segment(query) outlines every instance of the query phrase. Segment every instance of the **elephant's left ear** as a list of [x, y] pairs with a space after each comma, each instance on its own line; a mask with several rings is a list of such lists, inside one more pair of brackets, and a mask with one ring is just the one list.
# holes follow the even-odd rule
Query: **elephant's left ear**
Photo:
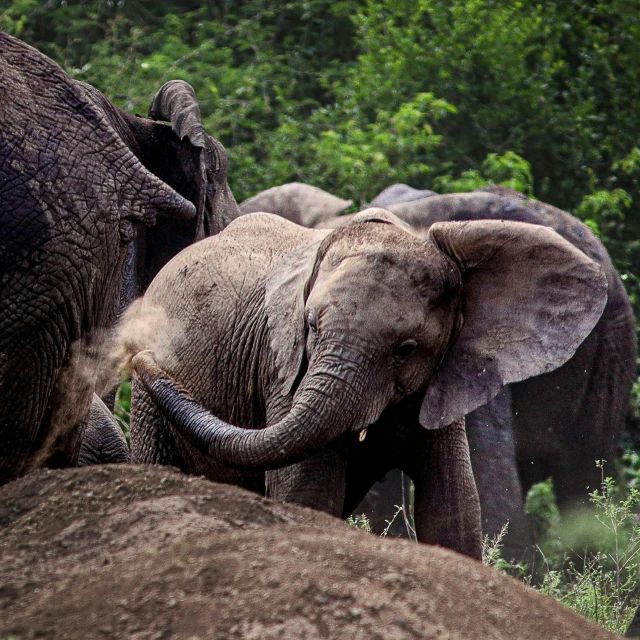
[[306, 326], [305, 321], [305, 306], [316, 268], [321, 258], [323, 243], [327, 237], [327, 232], [313, 232], [314, 239], [286, 254], [268, 278], [265, 285], [265, 307], [267, 315], [271, 349], [274, 353], [280, 380], [283, 385], [282, 392], [285, 396], [290, 392], [299, 374], [304, 355]]
[[429, 430], [447, 426], [494, 397], [504, 385], [548, 372], [564, 364], [593, 329], [603, 311], [607, 298], [607, 283], [601, 267], [549, 228], [517, 222], [485, 220], [470, 222], [438, 222], [430, 228], [426, 241], [432, 243], [459, 267], [462, 277], [461, 309], [462, 325], [426, 392], [420, 415], [420, 423]]

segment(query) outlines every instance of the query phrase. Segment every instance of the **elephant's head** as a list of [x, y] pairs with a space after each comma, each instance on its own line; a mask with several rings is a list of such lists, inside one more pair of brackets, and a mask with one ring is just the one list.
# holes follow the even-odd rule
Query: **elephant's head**
[[279, 423], [258, 431], [240, 429], [223, 423], [202, 410], [158, 370], [148, 352], [137, 355], [133, 363], [153, 397], [185, 436], [216, 459], [233, 465], [271, 468], [286, 465], [316, 453], [346, 432], [361, 431], [377, 420], [386, 405], [424, 388], [421, 422], [427, 429], [447, 426], [493, 397], [503, 385], [554, 369], [568, 360], [596, 323], [606, 302], [606, 282], [600, 267], [550, 229], [519, 223], [492, 221], [435, 224], [424, 241], [410, 233], [397, 218], [385, 211], [373, 209], [357, 214], [349, 225], [323, 235], [287, 255], [267, 280], [265, 297], [271, 347], [280, 376], [282, 393], [293, 393], [291, 410]]

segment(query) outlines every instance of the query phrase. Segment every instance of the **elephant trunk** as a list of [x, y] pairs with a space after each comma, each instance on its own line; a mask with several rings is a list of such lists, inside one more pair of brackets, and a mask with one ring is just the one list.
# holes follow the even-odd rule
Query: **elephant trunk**
[[308, 371], [295, 395], [292, 407], [288, 414], [276, 424], [262, 429], [247, 429], [233, 426], [214, 416], [186, 394], [156, 363], [152, 352], [144, 351], [134, 356], [133, 366], [145, 388], [159, 408], [181, 435], [200, 451], [218, 461], [232, 466], [266, 470], [289, 465], [305, 459], [319, 452], [345, 432], [363, 430], [378, 418], [389, 398], [369, 387], [366, 399], [355, 391], [364, 387], [357, 379], [366, 371], [363, 367], [346, 366], [334, 356], [336, 362], [327, 366], [328, 356], [319, 359], [319, 364]]

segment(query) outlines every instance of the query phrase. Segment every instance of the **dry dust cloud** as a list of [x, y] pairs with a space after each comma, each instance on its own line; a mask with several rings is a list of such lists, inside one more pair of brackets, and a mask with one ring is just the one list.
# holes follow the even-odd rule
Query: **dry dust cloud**
[[155, 352], [157, 361], [166, 364], [170, 361], [172, 343], [182, 334], [176, 321], [170, 321], [162, 308], [145, 303], [143, 299], [138, 299], [126, 310], [117, 325], [109, 330], [94, 331], [89, 338], [85, 338], [72, 345], [67, 363], [61, 371], [51, 398], [51, 428], [47, 438], [28, 464], [28, 471], [38, 468], [49, 458], [53, 451], [63, 449], [68, 452], [80, 443], [78, 438], [73, 438], [72, 430], [88, 419], [94, 393], [101, 398], [117, 386], [123, 373], [130, 373], [132, 359], [140, 350], [149, 349]]

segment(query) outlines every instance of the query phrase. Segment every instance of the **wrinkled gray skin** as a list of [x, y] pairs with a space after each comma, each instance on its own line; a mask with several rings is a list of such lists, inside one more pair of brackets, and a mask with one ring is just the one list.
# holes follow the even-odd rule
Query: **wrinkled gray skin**
[[[129, 245], [119, 303], [121, 314], [132, 301], [143, 293], [162, 266], [183, 249], [198, 240], [218, 233], [241, 213], [227, 182], [227, 153], [223, 146], [204, 130], [198, 102], [193, 89], [183, 81], [175, 80], [167, 83], [158, 91], [150, 106], [149, 115], [153, 120], [133, 116], [114, 106], [97, 89], [85, 84], [81, 85], [87, 96], [102, 113], [143, 165], [196, 207], [197, 215], [192, 221], [159, 219], [153, 227], [140, 227], [136, 229], [135, 237]], [[118, 446], [122, 430], [108, 428], [114, 424], [104, 421], [90, 422], [84, 436], [79, 464], [91, 464], [110, 462], [126, 462], [130, 456]], [[104, 398], [108, 409], [113, 410], [115, 395], [115, 389]], [[115, 456], [97, 458], [93, 455], [96, 451], [113, 452]], [[153, 121], [162, 120], [169, 122], [171, 126]], [[112, 446], [104, 446], [105, 441], [110, 441]]]
[[[594, 466], [597, 459], [613, 462], [617, 455], [618, 440], [628, 411], [631, 387], [635, 376], [636, 341], [632, 309], [623, 285], [604, 247], [586, 226], [576, 218], [552, 206], [529, 200], [522, 194], [503, 187], [490, 187], [475, 193], [436, 196], [414, 202], [389, 206], [394, 213], [424, 235], [434, 222], [447, 221], [504, 219], [548, 226], [601, 265], [608, 281], [608, 300], [604, 311], [593, 331], [567, 363], [555, 371], [513, 384], [496, 399], [465, 417], [473, 467], [482, 507], [484, 532], [495, 536], [508, 520], [510, 528], [504, 546], [505, 557], [527, 560], [531, 539], [523, 508], [523, 499], [531, 485], [552, 476], [559, 507], [563, 513], [574, 506], [588, 506], [588, 493], [600, 485], [600, 471]], [[400, 499], [398, 471], [396, 477], [390, 477], [372, 493], [356, 511], [369, 514], [378, 530], [382, 530]], [[607, 465], [606, 474], [613, 475], [613, 468]], [[384, 503], [386, 508], [375, 508]]]
[[[125, 263], [137, 231], [164, 219], [186, 226], [188, 220], [199, 220], [197, 207], [153, 173], [153, 152], [179, 155], [186, 146], [167, 125], [129, 116], [110, 106], [96, 91], [72, 80], [55, 63], [21, 41], [0, 33], [0, 242], [0, 484], [10, 480], [40, 465], [66, 466], [78, 463], [85, 427], [91, 411], [102, 411], [94, 391], [100, 365], [100, 340], [117, 316]], [[137, 144], [137, 134], [152, 143], [146, 158]], [[130, 132], [124, 124], [137, 123]]]
[[352, 205], [352, 200], [344, 200], [318, 188], [310, 185], [294, 182], [271, 188], [256, 195], [240, 204], [240, 210], [242, 214], [257, 212], [266, 212], [275, 214], [293, 222], [312, 229], [324, 222], [331, 220]]
[[94, 395], [87, 427], [83, 439], [76, 466], [85, 466], [98, 463], [95, 461], [106, 461], [114, 463], [125, 463], [130, 461], [130, 452], [123, 433], [110, 410], [98, 397]]
[[376, 480], [392, 468], [401, 467], [416, 483], [415, 508], [418, 540], [439, 543], [475, 557], [480, 555], [479, 511], [462, 417], [497, 393], [504, 384], [555, 368], [567, 360], [596, 323], [606, 299], [606, 282], [598, 266], [550, 230], [528, 225], [494, 222], [435, 225], [422, 241], [396, 218], [382, 209], [371, 209], [355, 216], [347, 226], [331, 232], [308, 230], [267, 213], [241, 217], [225, 231], [182, 252], [159, 273], [144, 297], [143, 306], [166, 318], [172, 350], [156, 355], [144, 350], [135, 356], [131, 424], [134, 461], [175, 465], [188, 472], [250, 488], [279, 499], [301, 503], [340, 516], [350, 514]]

